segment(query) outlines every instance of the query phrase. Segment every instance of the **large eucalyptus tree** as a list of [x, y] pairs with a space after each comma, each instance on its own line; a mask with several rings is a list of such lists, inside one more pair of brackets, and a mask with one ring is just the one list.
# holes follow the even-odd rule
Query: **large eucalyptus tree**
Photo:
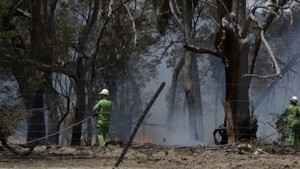
[[[186, 96], [193, 95], [196, 91], [194, 90], [199, 84], [191, 79], [190, 69], [195, 62], [193, 56], [202, 56], [200, 55], [193, 55], [188, 51], [200, 54], [207, 54], [219, 58], [223, 61], [225, 73], [225, 99], [224, 103], [225, 117], [224, 122], [228, 132], [229, 143], [233, 143], [244, 138], [249, 139], [256, 136], [257, 124], [250, 109], [249, 92], [251, 79], [256, 78], [262, 79], [271, 78], [279, 78], [281, 73], [276, 59], [274, 53], [265, 37], [265, 33], [276, 18], [281, 16], [281, 14], [287, 11], [290, 13], [295, 5], [299, 3], [298, 1], [288, 0], [264, 0], [258, 1], [236, 0], [209, 0], [205, 1], [197, 0], [184, 1], [178, 0], [165, 0], [161, 2], [159, 7], [161, 15], [160, 20], [160, 30], [166, 26], [170, 18], [173, 18], [177, 24], [178, 29], [184, 34], [184, 38], [185, 48], [188, 54], [183, 57], [178, 63], [175, 69], [173, 78], [175, 82], [180, 71], [186, 72], [184, 81], [185, 85]], [[199, 4], [208, 8], [212, 8], [214, 12], [210, 13], [218, 27], [215, 37], [214, 49], [197, 48], [193, 40], [191, 25], [191, 20], [197, 15]], [[257, 56], [262, 45], [266, 47], [269, 56], [265, 59], [271, 59], [275, 71], [269, 75], [262, 75], [254, 74], [255, 65]], [[192, 102], [197, 102], [196, 97], [191, 97]], [[153, 4], [157, 5], [157, 2]]]

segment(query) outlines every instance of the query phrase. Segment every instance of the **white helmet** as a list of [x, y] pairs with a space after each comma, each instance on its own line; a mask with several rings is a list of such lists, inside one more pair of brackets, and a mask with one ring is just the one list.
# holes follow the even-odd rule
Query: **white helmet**
[[292, 96], [290, 99], [291, 102], [298, 102], [298, 97], [296, 96]]
[[109, 90], [107, 89], [102, 89], [100, 93], [98, 94], [103, 95], [104, 95], [108, 96], [109, 94]]

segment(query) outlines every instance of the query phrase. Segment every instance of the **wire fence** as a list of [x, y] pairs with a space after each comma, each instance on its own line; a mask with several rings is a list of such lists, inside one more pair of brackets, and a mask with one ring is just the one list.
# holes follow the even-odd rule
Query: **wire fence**
[[[57, 127], [57, 122], [46, 121], [43, 123], [37, 123], [31, 122], [30, 125], [32, 128], [36, 128], [40, 126], [44, 126], [46, 130], [34, 129], [30, 129], [30, 133], [39, 135], [40, 134], [45, 134], [45, 136], [32, 141], [27, 142], [28, 144], [31, 143], [47, 139], [57, 135], [66, 134], [66, 132], [72, 131], [73, 127], [84, 124], [85, 122], [86, 124], [89, 119], [93, 119], [96, 117], [88, 116], [78, 122], [74, 122], [72, 119], [67, 121], [63, 126], [62, 124], [58, 130], [58, 131], [53, 132], [53, 130], [49, 130], [49, 128]], [[146, 121], [143, 125], [144, 127], [153, 129], [158, 130], [163, 130], [169, 132], [169, 134], [172, 133], [180, 134], [179, 129], [173, 126], [173, 127], [166, 121], [162, 123], [148, 122]], [[272, 137], [278, 135], [278, 130], [280, 130], [276, 128], [276, 124], [272, 121], [271, 120], [267, 121], [259, 120], [258, 123], [258, 129], [259, 131], [261, 125], [263, 125], [265, 129], [267, 127], [269, 131], [274, 131], [271, 133], [265, 134], [260, 136], [259, 140], [267, 140]], [[137, 122], [132, 121], [129, 123], [122, 123], [122, 119], [117, 125], [112, 128], [115, 128], [117, 127], [121, 128], [125, 128], [129, 129], [133, 127], [136, 123]], [[27, 131], [28, 133], [28, 128], [23, 128], [22, 131], [18, 130], [16, 130], [16, 135], [21, 136], [26, 136]], [[145, 130], [141, 129], [140, 135], [140, 139], [143, 140], [143, 136], [149, 140], [149, 134], [147, 134], [147, 130]], [[48, 109], [46, 108], [35, 108], [30, 110], [31, 111], [43, 111]], [[245, 127], [241, 126], [238, 130], [251, 130], [254, 128]], [[95, 136], [98, 132], [95, 130], [91, 131], [88, 132], [94, 134]], [[96, 124], [94, 120], [94, 122], [92, 125], [94, 129], [96, 128]], [[129, 135], [131, 131], [129, 130], [128, 131], [124, 131]], [[86, 129], [85, 131], [79, 131], [77, 132], [87, 133]], [[209, 130], [211, 130], [211, 135], [213, 134], [212, 130], [215, 128]], [[22, 127], [25, 127], [24, 123]], [[216, 128], [219, 126], [215, 126]], [[189, 129], [185, 130], [188, 131]], [[114, 125], [116, 124], [111, 124]]]
[[[72, 131], [72, 129], [76, 126], [81, 125], [91, 119], [95, 117], [91, 116], [90, 116], [85, 118], [84, 119], [74, 123], [71, 123], [65, 127], [63, 127], [57, 131], [45, 134], [45, 132], [46, 131], [37, 130], [33, 130], [29, 131], [32, 133], [39, 134], [44, 134], [46, 135], [45, 136], [35, 139], [26, 142], [26, 144], [29, 144], [41, 141], [44, 141], [54, 136], [58, 136], [61, 134], [65, 134], [65, 132]], [[258, 127], [261, 124], [268, 126], [269, 128], [273, 130], [273, 132], [268, 134], [263, 135], [258, 138], [259, 141], [263, 142], [268, 140], [268, 139], [277, 135], [279, 135], [278, 131], [283, 129], [281, 128], [277, 128], [274, 124], [274, 126], [268, 122], [266, 121], [260, 121], [262, 120], [258, 121]], [[167, 129], [168, 132], [178, 133], [176, 128], [170, 128], [170, 125], [168, 124], [148, 123], [146, 122], [141, 125], [145, 127], [158, 128], [162, 128]], [[142, 140], [148, 140], [146, 141], [152, 140], [148, 134], [142, 131], [144, 129], [140, 129], [142, 130], [139, 134], [138, 139], [139, 140], [143, 142]], [[16, 130], [15, 134], [19, 136], [21, 136], [26, 137], [26, 133]], [[253, 130], [253, 127], [240, 127], [237, 129], [242, 130]], [[253, 134], [244, 133], [243, 136], [253, 136]], [[93, 133], [91, 134], [97, 134], [99, 133], [95, 130], [91, 132]], [[136, 123], [131, 123], [131, 128], [135, 126]], [[131, 131], [127, 131], [129, 136]], [[36, 123], [37, 125], [41, 125], [40, 123]], [[79, 132], [83, 133], [82, 131]], [[212, 131], [211, 136], [213, 133]]]
[[[75, 112], [71, 112], [72, 116], [65, 124], [60, 127], [59, 131], [54, 132], [48, 131], [30, 130], [31, 133], [42, 134], [47, 134], [43, 138], [39, 138], [38, 141], [43, 140], [71, 131], [75, 126], [83, 124], [87, 122], [91, 118], [84, 119], [79, 122], [71, 122]], [[165, 130], [170, 133], [175, 133], [179, 134], [178, 128], [171, 128], [167, 121], [162, 123], [145, 122], [143, 125], [146, 129], [141, 129], [140, 135], [148, 139], [149, 134], [147, 132], [147, 128], [154, 128], [157, 130]], [[258, 139], [262, 140], [266, 140], [279, 134], [278, 133], [275, 127], [271, 125], [272, 121], [259, 121], [259, 126], [263, 125], [268, 128], [268, 130], [273, 132], [269, 134], [265, 134]], [[45, 107], [41, 108], [34, 108], [30, 109], [20, 108], [19, 110], [26, 112], [43, 113], [46, 111], [51, 112], [50, 107]], [[215, 83], [209, 87], [219, 89], [218, 93], [222, 93], [223, 89], [226, 85], [223, 83]], [[47, 122], [45, 124], [37, 123], [30, 123], [31, 126], [36, 126], [47, 125], [46, 130], [50, 126], [54, 126], [58, 124], [54, 122], [45, 121]], [[265, 83], [257, 84], [250, 84], [251, 88], [260, 88], [264, 89], [270, 87], [265, 85], [267, 82]], [[132, 128], [135, 124], [135, 122], [130, 122], [130, 124], [126, 123], [122, 124], [118, 124], [117, 127], [122, 128]], [[252, 97], [250, 100], [246, 99], [239, 99], [231, 100], [231, 102], [240, 102], [238, 103], [248, 102], [253, 103]], [[290, 88], [289, 86], [281, 84], [277, 84], [275, 89], [282, 89], [286, 90]], [[124, 85], [125, 80], [108, 79], [107, 81], [111, 81], [119, 83]], [[20, 132], [18, 129], [15, 134], [25, 136], [27, 131]], [[210, 127], [209, 129], [212, 136], [212, 134], [214, 129], [218, 127], [216, 124], [215, 128]], [[240, 127], [239, 129], [244, 130], [250, 130], [251, 128]], [[242, 86], [245, 84], [228, 84], [234, 86]], [[215, 120], [210, 122], [217, 124], [216, 118]], [[94, 133], [92, 134], [97, 134], [97, 131], [88, 131]], [[126, 106], [122, 107], [128, 109], [129, 105], [124, 105]], [[129, 89], [125, 94], [129, 95]], [[28, 113], [27, 118], [32, 115]], [[73, 104], [72, 111], [75, 111]], [[64, 107], [61, 114], [64, 114]], [[37, 140], [33, 140], [28, 143], [34, 142]], [[96, 97], [97, 92], [93, 93]], [[130, 133], [130, 130], [126, 131], [126, 132]], [[46, 91], [44, 94], [48, 94]], [[132, 110], [126, 110], [130, 112]], [[18, 97], [21, 98], [20, 94]], [[88, 93], [83, 93], [86, 95]], [[205, 123], [210, 123], [209, 121]], [[95, 124], [93, 126], [95, 129]], [[77, 132], [82, 132], [81, 130]], [[221, 85], [223, 88], [220, 88]], [[154, 112], [157, 114], [159, 113]], [[60, 118], [61, 116], [57, 117]], [[222, 100], [222, 98], [219, 99]], [[158, 112], [161, 113], [163, 112]]]

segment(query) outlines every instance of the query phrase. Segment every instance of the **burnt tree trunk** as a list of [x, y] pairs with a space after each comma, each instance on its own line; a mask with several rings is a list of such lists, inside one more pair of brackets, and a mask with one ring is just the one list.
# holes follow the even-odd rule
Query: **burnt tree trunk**
[[240, 25], [244, 24], [239, 22], [243, 22], [242, 19], [238, 19], [243, 16], [245, 6], [240, 5], [245, 5], [244, 2], [238, 1], [227, 1], [227, 7], [232, 7], [231, 11], [236, 13], [235, 17], [232, 17], [226, 14], [224, 7], [222, 12], [221, 10], [221, 19], [228, 18], [226, 19], [231, 21], [231, 25], [227, 25], [221, 28], [220, 32], [223, 32], [223, 37], [218, 38], [224, 40], [221, 48], [217, 47], [223, 54], [225, 58], [225, 67], [226, 91], [224, 107], [225, 109], [225, 124], [227, 128], [229, 143], [235, 143], [243, 138], [248, 139], [254, 134], [249, 133], [251, 128], [250, 123], [249, 98], [250, 78], [242, 77], [248, 73], [248, 68], [249, 42], [245, 37], [241, 37], [238, 32], [240, 31], [238, 27], [233, 25], [235, 24]]
[[[192, 136], [197, 140], [201, 139], [202, 137], [201, 132], [203, 123], [202, 118], [201, 102], [200, 87], [200, 83], [198, 74], [198, 70], [197, 61], [192, 52], [186, 50], [185, 53], [185, 63], [183, 67], [184, 71], [184, 88], [189, 112], [189, 116], [190, 126], [192, 132]], [[187, 1], [183, 1], [184, 21], [184, 35], [186, 39], [187, 42], [189, 43], [193, 42], [193, 25], [192, 21], [193, 19], [193, 1], [191, 0], [185, 0]]]
[[[76, 85], [75, 89], [77, 98], [76, 102], [76, 106], [74, 123], [77, 123], [83, 120], [86, 110], [86, 74], [87, 76], [86, 69], [86, 63], [87, 61], [81, 57], [79, 57], [77, 63], [77, 74]], [[82, 128], [82, 124], [77, 124], [79, 125], [74, 126], [72, 132], [72, 138], [71, 145], [79, 145], [81, 144]]]
[[189, 118], [190, 130], [192, 133], [192, 137], [198, 140], [202, 138], [203, 140], [203, 133], [201, 132], [203, 128], [203, 119], [201, 103], [200, 86], [200, 82], [198, 70], [197, 60], [194, 56], [191, 59], [191, 65], [189, 65], [190, 69], [190, 72], [189, 72], [192, 83], [191, 90], [186, 90], [186, 97], [189, 113]]
[[[75, 116], [74, 123], [77, 123], [83, 120], [85, 110], [86, 104], [85, 106], [85, 101], [84, 88], [81, 86], [77, 86], [77, 103], [75, 112]], [[79, 125], [74, 126], [72, 132], [72, 136], [71, 145], [80, 145], [81, 143], [82, 128], [82, 124], [77, 124]]]
[[[100, 9], [100, 0], [94, 0], [92, 9], [91, 15], [88, 21], [80, 33], [79, 38], [78, 47], [78, 51], [80, 55], [77, 60], [75, 84], [75, 90], [77, 98], [76, 103], [76, 107], [74, 123], [78, 123], [78, 122], [82, 121], [87, 112], [88, 101], [88, 95], [87, 97], [89, 85], [94, 84], [90, 79], [89, 74], [92, 74], [91, 70], [94, 70], [95, 64], [90, 64], [93, 62], [92, 57], [86, 55], [87, 51], [90, 50], [88, 45], [94, 32], [97, 25], [97, 21]], [[79, 124], [73, 127], [71, 145], [80, 145], [82, 133], [82, 124]], [[89, 69], [93, 66], [94, 68]], [[97, 52], [95, 56], [98, 54]]]
[[[46, 94], [45, 103], [47, 106], [48, 111], [46, 124], [47, 126], [47, 134], [49, 135], [59, 132], [59, 127], [57, 127], [59, 124], [59, 113], [61, 113], [62, 109], [58, 108], [63, 106], [61, 105], [64, 104], [64, 100], [56, 93], [51, 89], [49, 89]], [[47, 143], [50, 144], [59, 144], [59, 138], [60, 134], [57, 134], [48, 138], [47, 139]]]
[[[87, 88], [87, 96], [88, 94], [87, 103], [87, 112], [85, 116], [87, 117], [94, 113], [93, 111], [93, 107], [95, 103], [95, 102], [98, 98], [97, 97], [97, 90], [96, 88], [97, 84], [95, 79], [96, 77], [96, 73], [95, 69], [92, 69], [92, 73], [89, 74], [89, 79], [90, 83]], [[95, 145], [97, 140], [97, 134], [96, 123], [96, 119], [94, 118], [90, 118], [87, 122], [87, 128], [86, 141], [86, 145]]]
[[248, 73], [248, 44], [244, 44], [241, 40], [232, 33], [228, 33], [227, 36], [224, 54], [228, 60], [228, 64], [225, 68], [226, 87], [225, 104], [226, 123], [227, 128], [228, 132], [229, 143], [233, 143], [237, 141], [242, 137], [246, 137], [249, 133], [248, 134], [246, 130], [250, 128], [249, 124], [250, 120], [249, 101], [249, 92], [250, 82], [248, 78], [244, 78], [243, 75]]
[[[170, 89], [170, 98], [168, 108], [169, 110], [168, 119], [172, 119], [175, 109], [176, 103], [175, 105], [176, 97], [177, 85], [180, 75], [183, 80], [183, 87], [185, 94], [185, 99], [186, 99], [189, 116], [189, 124], [192, 137], [197, 140], [203, 138], [203, 134], [200, 132], [203, 128], [203, 119], [201, 103], [200, 86], [200, 82], [199, 78], [198, 67], [196, 57], [193, 56], [194, 54], [188, 50], [184, 50], [184, 54], [175, 67], [172, 79], [172, 85]], [[178, 4], [183, 7], [183, 14], [184, 22], [182, 22], [182, 26], [185, 39], [188, 44], [192, 44], [194, 40], [193, 37], [193, 14], [194, 10], [193, 5], [193, 0], [188, 0], [186, 1], [179, 1]], [[179, 73], [182, 71], [182, 74]]]

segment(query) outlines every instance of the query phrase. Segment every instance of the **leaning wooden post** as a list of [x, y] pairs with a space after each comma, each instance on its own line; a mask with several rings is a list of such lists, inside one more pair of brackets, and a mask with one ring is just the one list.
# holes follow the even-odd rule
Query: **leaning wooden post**
[[129, 139], [129, 140], [126, 145], [117, 161], [114, 166], [114, 167], [118, 167], [120, 163], [121, 163], [129, 148], [138, 130], [145, 118], [150, 109], [154, 103], [155, 101], [158, 97], [165, 86], [165, 82], [163, 82], [158, 89], [155, 94], [152, 98], [148, 104], [146, 108], [143, 112], [141, 117], [139, 119]]

